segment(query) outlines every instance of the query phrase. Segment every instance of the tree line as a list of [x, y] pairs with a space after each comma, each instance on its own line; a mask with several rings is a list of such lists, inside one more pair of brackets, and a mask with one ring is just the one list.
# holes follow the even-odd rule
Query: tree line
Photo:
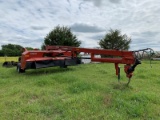
[[[81, 45], [81, 41], [77, 39], [76, 35], [74, 35], [71, 31], [71, 29], [65, 26], [56, 26], [55, 28], [48, 33], [44, 39], [44, 42], [42, 44], [41, 49], [45, 49], [45, 46], [48, 45], [55, 45], [72, 46], [79, 47]], [[103, 38], [100, 39], [98, 43], [100, 47], [100, 48], [107, 49], [115, 49], [124, 50], [128, 50], [130, 46], [129, 45], [131, 42], [131, 38], [129, 37], [125, 34], [121, 34], [121, 31], [116, 29], [117, 30], [110, 29], [108, 33], [105, 34]], [[8, 45], [4, 45], [0, 46], [3, 48], [0, 51], [0, 56], [20, 56], [22, 51], [23, 46], [14, 44], [6, 44]], [[25, 47], [29, 50], [31, 50], [34, 48], [30, 47]]]
[[[4, 45], [0, 46], [3, 48], [0, 50], [0, 56], [21, 56], [23, 46], [15, 44], [6, 44], [8, 45]], [[30, 50], [34, 49], [31, 47], [26, 47], [26, 49]]]

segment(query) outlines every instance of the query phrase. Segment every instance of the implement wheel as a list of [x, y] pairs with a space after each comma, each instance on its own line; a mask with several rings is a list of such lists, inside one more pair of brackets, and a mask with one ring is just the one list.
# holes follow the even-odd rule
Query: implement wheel
[[17, 72], [20, 73], [24, 73], [26, 71], [22, 69], [21, 68], [21, 64], [19, 62], [17, 65]]

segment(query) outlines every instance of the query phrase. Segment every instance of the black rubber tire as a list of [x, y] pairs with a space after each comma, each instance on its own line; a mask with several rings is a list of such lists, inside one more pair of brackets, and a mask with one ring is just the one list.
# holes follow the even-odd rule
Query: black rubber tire
[[17, 65], [17, 72], [20, 73], [24, 73], [26, 71], [22, 69], [21, 68], [21, 64], [19, 62]]

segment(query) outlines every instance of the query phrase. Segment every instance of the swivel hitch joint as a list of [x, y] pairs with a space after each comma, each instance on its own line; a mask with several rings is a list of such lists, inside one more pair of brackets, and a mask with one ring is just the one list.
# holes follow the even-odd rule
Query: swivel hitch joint
[[126, 74], [126, 75], [129, 79], [127, 85], [128, 86], [130, 82], [131, 78], [133, 74], [133, 70], [134, 71], [136, 66], [142, 63], [141, 62], [141, 61], [137, 59], [135, 59], [135, 63], [131, 66], [132, 65], [128, 64], [124, 66], [124, 70]]
[[134, 62], [133, 66], [130, 66], [127, 71], [128, 74], [133, 72], [134, 71], [136, 66], [142, 63], [141, 62], [141, 61], [137, 59], [135, 59], [135, 64]]

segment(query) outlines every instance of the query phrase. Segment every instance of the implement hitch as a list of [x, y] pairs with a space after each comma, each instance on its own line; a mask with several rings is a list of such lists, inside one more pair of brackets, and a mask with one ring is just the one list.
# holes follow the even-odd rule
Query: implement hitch
[[[137, 59], [135, 59], [135, 63], [133, 65], [129, 64], [124, 65], [124, 70], [126, 74], [126, 77], [130, 78], [129, 79], [127, 85], [129, 85], [131, 78], [133, 75], [133, 73], [137, 65], [141, 64], [141, 61]], [[120, 68], [117, 63], [116, 65], [115, 63], [116, 75], [118, 76], [118, 80], [120, 83]]]
[[136, 66], [142, 63], [141, 62], [141, 61], [137, 59], [136, 59], [134, 64], [132, 66], [130, 65], [126, 65], [124, 66], [124, 70], [126, 74], [126, 75], [129, 79], [127, 85], [129, 85], [130, 81]]

